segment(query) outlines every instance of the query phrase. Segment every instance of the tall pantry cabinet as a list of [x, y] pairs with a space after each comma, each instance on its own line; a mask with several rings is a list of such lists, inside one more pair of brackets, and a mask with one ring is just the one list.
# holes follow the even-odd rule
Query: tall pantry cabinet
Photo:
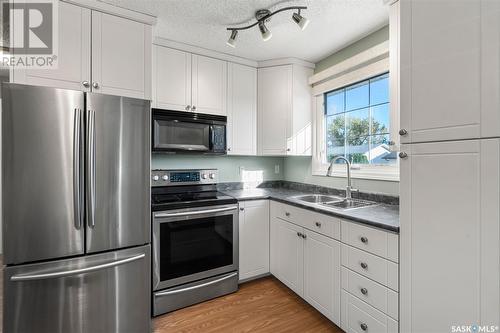
[[500, 324], [500, 62], [500, 2], [489, 0], [467, 1], [419, 1], [401, 0], [392, 3], [390, 9], [391, 23], [396, 22], [398, 29], [391, 29], [392, 45], [399, 45], [398, 60], [399, 76], [401, 128], [400, 175], [400, 332], [451, 332], [454, 326], [471, 325], [494, 327]]

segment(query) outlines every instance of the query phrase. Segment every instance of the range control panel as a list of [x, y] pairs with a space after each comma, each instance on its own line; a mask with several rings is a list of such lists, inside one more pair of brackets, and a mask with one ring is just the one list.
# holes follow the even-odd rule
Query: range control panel
[[158, 169], [152, 170], [151, 177], [151, 186], [170, 186], [208, 184], [216, 184], [218, 179], [218, 169], [190, 170], [167, 170]]

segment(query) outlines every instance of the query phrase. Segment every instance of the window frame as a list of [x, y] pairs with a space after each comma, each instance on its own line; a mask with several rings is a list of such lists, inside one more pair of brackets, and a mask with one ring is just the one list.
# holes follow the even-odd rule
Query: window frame
[[[312, 175], [317, 176], [326, 176], [329, 163], [324, 162], [323, 158], [326, 156], [325, 93], [340, 89], [369, 79], [385, 73], [389, 73], [389, 97], [390, 119], [390, 139], [396, 143], [391, 146], [393, 151], [399, 151], [399, 136], [397, 131], [399, 120], [399, 108], [398, 101], [393, 95], [398, 95], [395, 90], [397, 77], [396, 73], [391, 74], [389, 67], [389, 57], [379, 60], [333, 78], [323, 83], [321, 88], [314, 89], [316, 96], [313, 96], [313, 150]], [[394, 165], [375, 165], [353, 164], [351, 171], [352, 178], [392, 181], [399, 181], [399, 158]], [[332, 177], [346, 177], [347, 175], [345, 164], [334, 164], [332, 171]]]

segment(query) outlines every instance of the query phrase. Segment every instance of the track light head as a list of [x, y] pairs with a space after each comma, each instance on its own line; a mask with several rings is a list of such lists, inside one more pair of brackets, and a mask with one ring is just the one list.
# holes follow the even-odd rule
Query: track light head
[[235, 46], [236, 39], [238, 34], [238, 31], [236, 30], [232, 30], [231, 35], [227, 42], [225, 43], [229, 46], [234, 48]]
[[260, 21], [258, 25], [261, 33], [261, 35], [264, 41], [268, 41], [272, 37], [272, 33], [269, 30], [265, 25], [264, 21]]
[[299, 26], [301, 30], [305, 30], [308, 24], [309, 24], [309, 20], [306, 18], [300, 15], [300, 10], [299, 13], [293, 13], [292, 18], [295, 23]]

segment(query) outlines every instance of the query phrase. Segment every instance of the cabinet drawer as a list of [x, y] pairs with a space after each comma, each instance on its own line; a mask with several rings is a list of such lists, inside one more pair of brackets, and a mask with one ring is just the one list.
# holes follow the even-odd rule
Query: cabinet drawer
[[341, 230], [341, 236], [342, 242], [377, 255], [395, 262], [398, 262], [399, 256], [398, 235], [396, 234], [351, 222], [346, 221], [342, 221]]
[[341, 302], [342, 306], [341, 317], [341, 328], [348, 333], [365, 333], [369, 332], [374, 333], [398, 333], [398, 322], [347, 292], [343, 289]]
[[342, 267], [342, 288], [362, 300], [388, 315], [398, 321], [398, 293], [382, 285], [367, 278], [344, 267]]
[[308, 210], [277, 202], [271, 201], [271, 216], [276, 217], [303, 227], [338, 240], [340, 240], [340, 219]]
[[398, 264], [387, 260], [369, 253], [344, 244], [342, 244], [342, 265], [360, 274], [384, 285], [398, 292]]

